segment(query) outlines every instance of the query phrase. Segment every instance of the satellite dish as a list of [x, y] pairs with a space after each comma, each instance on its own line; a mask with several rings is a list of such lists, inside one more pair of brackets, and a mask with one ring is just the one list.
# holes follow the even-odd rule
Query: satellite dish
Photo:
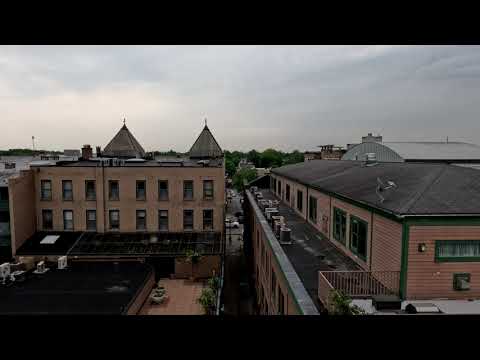
[[380, 201], [382, 204], [385, 200], [384, 196], [381, 194], [388, 190], [397, 188], [397, 185], [392, 181], [387, 181], [387, 182], [386, 186], [385, 184], [381, 179], [377, 177], [377, 182], [376, 193], [379, 198], [380, 198]]

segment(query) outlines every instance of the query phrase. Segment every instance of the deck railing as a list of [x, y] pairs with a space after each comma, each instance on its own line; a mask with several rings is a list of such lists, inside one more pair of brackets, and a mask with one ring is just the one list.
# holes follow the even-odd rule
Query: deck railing
[[340, 291], [344, 294], [352, 298], [359, 297], [370, 297], [378, 295], [392, 295], [399, 296], [400, 271], [320, 271], [319, 276], [318, 295], [324, 306], [328, 306], [328, 299], [332, 290]]

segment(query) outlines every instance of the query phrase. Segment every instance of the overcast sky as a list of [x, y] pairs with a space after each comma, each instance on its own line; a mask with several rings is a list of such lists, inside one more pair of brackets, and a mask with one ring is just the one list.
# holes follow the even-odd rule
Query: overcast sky
[[381, 133], [386, 141], [444, 140], [480, 143], [480, 46], [54, 46], [0, 46], [0, 149], [31, 146], [31, 136], [35, 135], [37, 148], [62, 150], [80, 147], [84, 144], [105, 146], [122, 125], [122, 118], [126, 117], [128, 127], [146, 150], [168, 150], [187, 151], [203, 128], [203, 118], [208, 117], [208, 125], [222, 148], [233, 150], [265, 149], [271, 147], [287, 151], [295, 149], [310, 150], [321, 144], [343, 145], [357, 142], [368, 132]]

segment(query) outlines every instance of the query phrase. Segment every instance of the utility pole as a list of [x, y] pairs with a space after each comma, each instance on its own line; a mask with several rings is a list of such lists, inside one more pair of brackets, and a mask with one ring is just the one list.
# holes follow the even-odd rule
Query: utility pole
[[33, 135], [32, 137], [32, 143], [33, 153], [35, 153], [35, 144], [34, 139], [35, 139]]

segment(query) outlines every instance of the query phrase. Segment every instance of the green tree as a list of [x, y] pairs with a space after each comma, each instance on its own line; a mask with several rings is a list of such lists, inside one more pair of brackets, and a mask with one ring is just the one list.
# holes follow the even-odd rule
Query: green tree
[[231, 159], [225, 159], [225, 170], [227, 174], [229, 177], [233, 177], [236, 171], [236, 167]]
[[365, 314], [365, 311], [356, 305], [351, 305], [352, 299], [340, 291], [335, 290], [330, 293], [330, 305], [329, 314], [334, 315], [360, 315]]
[[270, 167], [278, 167], [283, 165], [283, 158], [284, 154], [281, 152], [274, 149], [266, 149], [266, 150], [262, 152], [260, 157], [261, 159], [260, 164], [261, 162], [261, 167], [269, 168]]
[[260, 162], [261, 158], [259, 153], [254, 149], [253, 149], [247, 153], [247, 160], [255, 165], [255, 167], [260, 167]]
[[247, 169], [242, 169], [236, 172], [235, 176], [233, 178], [233, 186], [239, 191], [243, 190], [244, 186], [244, 181], [249, 182], [253, 180], [257, 177], [257, 173], [255, 169], [251, 169], [245, 168]]
[[291, 153], [287, 153], [284, 158], [284, 165], [293, 164], [301, 162], [304, 162], [304, 154], [297, 150], [295, 150]]

